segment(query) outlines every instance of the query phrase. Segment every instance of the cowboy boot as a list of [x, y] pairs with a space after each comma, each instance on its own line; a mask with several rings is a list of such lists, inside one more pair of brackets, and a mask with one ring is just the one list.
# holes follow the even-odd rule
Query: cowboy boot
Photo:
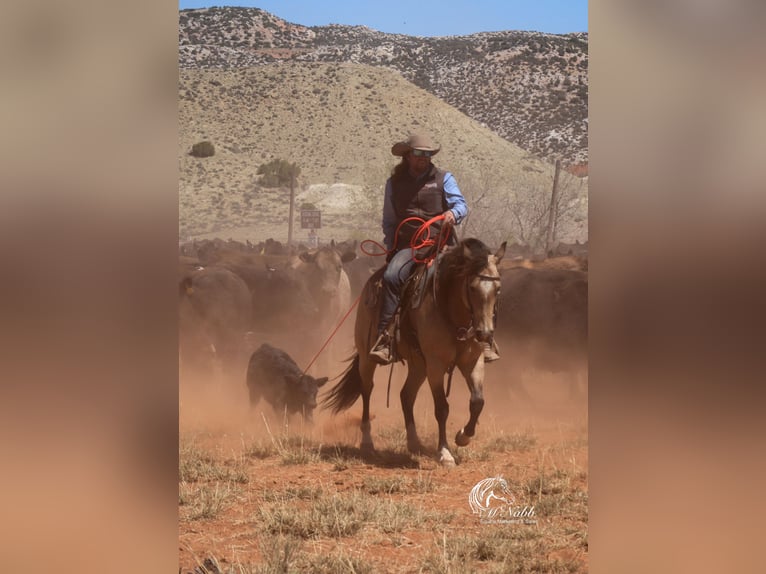
[[384, 330], [379, 336], [375, 344], [369, 354], [367, 358], [380, 365], [387, 365], [392, 363], [393, 359], [391, 351], [391, 337], [387, 330]]

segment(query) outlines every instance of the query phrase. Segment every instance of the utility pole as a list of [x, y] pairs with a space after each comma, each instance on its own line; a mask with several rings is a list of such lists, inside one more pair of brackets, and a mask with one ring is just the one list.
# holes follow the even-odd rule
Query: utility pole
[[558, 190], [560, 167], [560, 160], [556, 160], [552, 192], [550, 205], [545, 248], [546, 255], [552, 248], [557, 212]]

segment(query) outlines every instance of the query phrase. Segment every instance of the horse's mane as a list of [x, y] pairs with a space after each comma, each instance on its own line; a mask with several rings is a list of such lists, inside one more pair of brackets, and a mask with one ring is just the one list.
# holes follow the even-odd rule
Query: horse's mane
[[474, 238], [466, 238], [457, 245], [445, 252], [439, 265], [438, 271], [440, 287], [450, 283], [462, 276], [474, 275], [480, 273], [487, 264], [488, 257], [492, 251], [481, 240]]

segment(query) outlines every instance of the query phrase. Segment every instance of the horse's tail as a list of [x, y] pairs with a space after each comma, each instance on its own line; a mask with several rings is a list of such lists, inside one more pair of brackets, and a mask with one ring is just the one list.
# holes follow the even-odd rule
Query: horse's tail
[[338, 413], [351, 407], [361, 395], [362, 387], [362, 381], [359, 366], [360, 359], [357, 352], [353, 357], [351, 365], [347, 369], [338, 383], [327, 393], [322, 401], [323, 407], [331, 409], [333, 413]]

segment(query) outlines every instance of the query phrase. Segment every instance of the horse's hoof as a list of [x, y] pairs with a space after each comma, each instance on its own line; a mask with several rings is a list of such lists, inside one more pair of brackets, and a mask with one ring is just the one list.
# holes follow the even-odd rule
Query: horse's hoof
[[439, 462], [440, 462], [441, 466], [445, 468], [452, 468], [456, 467], [456, 463], [454, 459], [455, 458], [441, 458]]
[[367, 454], [371, 454], [375, 453], [374, 443], [370, 442], [368, 443], [361, 443], [360, 448], [361, 452]]
[[464, 447], [471, 443], [471, 437], [470, 437], [464, 433], [463, 428], [456, 434], [455, 440], [456, 446]]
[[452, 468], [456, 466], [456, 463], [454, 458], [446, 448], [441, 450], [439, 458], [439, 462], [443, 467], [448, 468]]

